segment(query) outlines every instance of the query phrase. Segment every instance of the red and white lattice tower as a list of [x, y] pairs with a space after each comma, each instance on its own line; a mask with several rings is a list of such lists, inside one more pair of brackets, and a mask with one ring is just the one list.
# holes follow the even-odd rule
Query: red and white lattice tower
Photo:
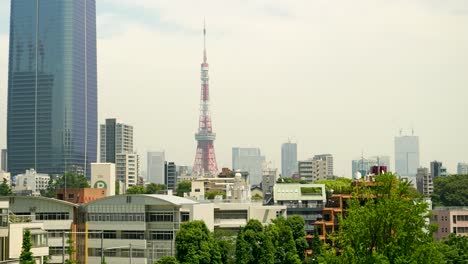
[[217, 164], [215, 154], [214, 145], [213, 143], [217, 135], [212, 130], [212, 126], [211, 117], [209, 109], [209, 74], [208, 76], [209, 64], [207, 63], [206, 46], [206, 30], [204, 26], [203, 32], [204, 40], [203, 62], [201, 65], [201, 96], [200, 103], [199, 126], [198, 131], [195, 135], [195, 139], [197, 140], [197, 147], [195, 160], [192, 175], [197, 177], [204, 176], [216, 176], [218, 172]]

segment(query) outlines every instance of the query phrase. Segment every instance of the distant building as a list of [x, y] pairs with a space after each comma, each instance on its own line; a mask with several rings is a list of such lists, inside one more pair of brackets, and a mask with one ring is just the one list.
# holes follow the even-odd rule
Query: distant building
[[147, 179], [149, 183], [164, 184], [165, 184], [165, 152], [163, 151], [157, 151], [155, 152], [148, 152], [147, 155]]
[[109, 118], [111, 119], [106, 119], [105, 124], [100, 124], [100, 159], [101, 163], [116, 163], [116, 155], [119, 154], [129, 153], [133, 153], [133, 126], [117, 122], [116, 118]]
[[251, 185], [259, 185], [262, 181], [263, 170], [263, 166], [265, 161], [265, 157], [261, 155], [260, 148], [245, 148], [233, 147], [232, 150], [232, 166], [234, 171], [245, 171], [249, 173], [249, 181]]
[[430, 172], [433, 179], [440, 176], [447, 176], [447, 172], [446, 168], [442, 165], [442, 162], [438, 161], [432, 161], [430, 164]]
[[139, 158], [138, 154], [134, 153], [126, 153], [122, 154], [116, 154], [116, 176], [117, 180], [123, 182], [124, 186], [120, 186], [121, 191], [126, 191], [129, 187], [136, 186], [138, 182]]
[[315, 221], [321, 218], [321, 212], [326, 202], [325, 184], [295, 184], [284, 183], [274, 185], [274, 204], [286, 206], [287, 210], [287, 216], [298, 215], [302, 217], [305, 221], [305, 225], [304, 227], [307, 234], [313, 234]]
[[305, 179], [308, 183], [312, 183], [318, 180], [327, 179], [327, 175], [328, 171], [327, 162], [326, 160], [318, 159], [317, 160], [313, 160], [299, 161], [298, 164], [299, 173], [300, 179]]
[[468, 163], [463, 163], [459, 162], [457, 165], [457, 174], [462, 175], [467, 175], [468, 173]]
[[57, 199], [77, 204], [83, 204], [106, 197], [106, 189], [100, 188], [61, 188], [57, 189], [56, 196]]
[[468, 236], [468, 207], [458, 207], [454, 206], [452, 207], [435, 207], [432, 211], [431, 224], [437, 223], [438, 228], [434, 235], [436, 240], [441, 240], [446, 237], [453, 233], [457, 235], [464, 236]]
[[111, 196], [116, 195], [116, 168], [115, 164], [111, 163], [91, 163], [91, 188], [104, 188], [106, 196]]
[[39, 194], [41, 190], [46, 190], [48, 186], [50, 180], [50, 176], [46, 174], [42, 174], [38, 173], [33, 169], [25, 170], [27, 171], [23, 174], [19, 174], [15, 176], [15, 186], [14, 191], [16, 191], [31, 190], [33, 194]]
[[419, 156], [419, 140], [417, 136], [400, 136], [395, 138], [395, 172], [400, 176], [415, 176], [420, 165]]
[[433, 178], [431, 174], [429, 173], [429, 169], [427, 168], [418, 168], [417, 174], [416, 176], [417, 190], [425, 196], [429, 196], [433, 194]]
[[177, 173], [176, 166], [174, 162], [165, 162], [165, 179], [164, 183], [166, 186], [168, 190], [174, 190], [176, 189], [177, 179]]
[[277, 171], [277, 169], [266, 169], [263, 171], [262, 182], [262, 196], [265, 204], [271, 204], [272, 202], [274, 187], [278, 178]]
[[8, 172], [8, 158], [7, 149], [1, 149], [1, 159], [0, 170], [3, 171]]
[[352, 160], [352, 179], [356, 179], [357, 172], [358, 173], [363, 177], [373, 172], [371, 170], [373, 166], [384, 166], [388, 169], [386, 170], [388, 171], [390, 167], [390, 157], [388, 156], [372, 156], [368, 158], [361, 157], [363, 158], [359, 159]]
[[298, 144], [289, 142], [287, 143], [283, 143], [281, 149], [281, 161], [282, 177], [290, 177], [295, 173], [297, 172], [297, 145]]
[[326, 167], [327, 173], [326, 171], [327, 178], [328, 178], [332, 179], [334, 176], [334, 171], [333, 156], [330, 154], [322, 154], [318, 155], [313, 156], [313, 160], [324, 160], [326, 163]]

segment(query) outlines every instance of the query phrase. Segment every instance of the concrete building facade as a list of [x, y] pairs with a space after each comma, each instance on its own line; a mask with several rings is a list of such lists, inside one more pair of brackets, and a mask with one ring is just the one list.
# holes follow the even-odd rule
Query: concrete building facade
[[433, 179], [440, 176], [447, 176], [447, 169], [443, 166], [442, 162], [438, 161], [434, 161], [430, 162], [430, 172]]
[[15, 185], [16, 183], [14, 190], [16, 191], [31, 190], [33, 194], [39, 194], [41, 190], [46, 190], [48, 186], [50, 180], [50, 176], [46, 174], [42, 174], [38, 173], [33, 169], [26, 170], [25, 174], [20, 174], [16, 175], [15, 180]]
[[457, 174], [460, 175], [467, 175], [468, 173], [468, 163], [464, 163], [460, 162], [457, 165]]
[[418, 168], [417, 175], [416, 174], [417, 186], [417, 190], [425, 196], [429, 196], [433, 194], [434, 189], [433, 182], [433, 178], [431, 174], [429, 173], [429, 169], [427, 168]]
[[152, 152], [147, 152], [147, 179], [149, 183], [164, 184], [165, 184], [165, 152], [163, 151], [150, 151]]
[[327, 179], [328, 169], [327, 165], [327, 161], [322, 159], [313, 160], [311, 159], [312, 160], [300, 161], [298, 162], [299, 176], [300, 178], [305, 180], [309, 183], [312, 183], [318, 180]]
[[327, 178], [332, 179], [334, 176], [334, 170], [333, 155], [329, 154], [318, 154], [320, 155], [315, 155], [313, 158], [313, 160], [324, 160], [326, 163], [326, 170]]
[[129, 187], [136, 186], [138, 181], [139, 171], [139, 158], [138, 154], [134, 153], [122, 153], [116, 155], [116, 179], [124, 184], [121, 187], [120, 185], [121, 191], [126, 191]]
[[431, 223], [437, 223], [438, 229], [434, 234], [435, 240], [441, 240], [448, 236], [452, 233], [463, 236], [468, 236], [468, 207], [435, 207], [432, 211]]
[[109, 118], [111, 119], [106, 119], [105, 124], [100, 124], [100, 159], [101, 163], [116, 163], [116, 155], [119, 154], [129, 153], [133, 153], [133, 126], [122, 123], [117, 122], [116, 118]]
[[164, 177], [165, 179], [164, 183], [166, 186], [168, 190], [174, 190], [176, 189], [177, 181], [177, 173], [176, 164], [173, 162], [165, 162], [165, 173]]
[[91, 163], [91, 188], [104, 188], [106, 191], [106, 196], [116, 195], [116, 168], [115, 164], [111, 163]]

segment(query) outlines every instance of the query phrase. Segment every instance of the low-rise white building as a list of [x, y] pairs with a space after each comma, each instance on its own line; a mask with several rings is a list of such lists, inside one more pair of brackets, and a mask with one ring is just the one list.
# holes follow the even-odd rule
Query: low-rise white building
[[33, 194], [39, 194], [41, 190], [46, 190], [48, 186], [50, 180], [50, 176], [46, 174], [42, 174], [38, 173], [33, 169], [25, 170], [27, 171], [23, 174], [19, 174], [15, 176], [15, 186], [14, 190], [16, 191], [31, 190]]

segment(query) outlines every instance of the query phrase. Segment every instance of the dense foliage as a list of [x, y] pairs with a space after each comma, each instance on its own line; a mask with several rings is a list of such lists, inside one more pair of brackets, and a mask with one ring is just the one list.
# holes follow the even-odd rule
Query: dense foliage
[[177, 196], [183, 197], [185, 192], [186, 193], [192, 192], [191, 191], [191, 182], [189, 181], [183, 181], [177, 184], [176, 192]]
[[208, 229], [203, 221], [191, 221], [183, 224], [177, 233], [176, 238], [176, 257], [179, 262], [190, 264], [222, 264], [221, 255], [218, 243], [214, 240], [213, 235]]
[[326, 191], [329, 196], [332, 193], [351, 193], [352, 191], [352, 180], [347, 178], [336, 178], [338, 179], [330, 180], [332, 179], [320, 180], [316, 181], [315, 184], [325, 184]]
[[67, 172], [61, 177], [59, 177], [55, 180], [51, 179], [47, 188], [45, 191], [41, 191], [41, 195], [44, 196], [54, 198], [56, 197], [56, 193], [57, 189], [64, 188], [66, 185], [66, 188], [89, 188], [90, 186], [85, 176], [74, 173]]
[[432, 198], [434, 205], [453, 206], [468, 206], [468, 175], [451, 175], [449, 176], [442, 176], [434, 178], [434, 193]]
[[159, 184], [151, 183], [145, 186], [133, 186], [127, 189], [126, 194], [153, 194], [164, 193], [162, 192], [166, 190], [166, 185], [162, 184]]
[[0, 185], [0, 196], [7, 196], [12, 195], [12, 191], [11, 188], [8, 183], [6, 179], [3, 179], [2, 183]]
[[274, 245], [270, 236], [264, 226], [257, 220], [250, 220], [245, 227], [241, 228], [238, 234], [236, 244], [236, 264], [265, 264], [274, 263], [275, 251]]
[[165, 256], [163, 257], [154, 263], [155, 264], [178, 264], [180, 263], [175, 257], [171, 256]]
[[31, 251], [32, 244], [31, 241], [31, 232], [27, 229], [26, 229], [23, 235], [22, 250], [20, 256], [20, 263], [23, 264], [34, 264], [35, 262], [34, 257], [33, 259], [33, 254]]

